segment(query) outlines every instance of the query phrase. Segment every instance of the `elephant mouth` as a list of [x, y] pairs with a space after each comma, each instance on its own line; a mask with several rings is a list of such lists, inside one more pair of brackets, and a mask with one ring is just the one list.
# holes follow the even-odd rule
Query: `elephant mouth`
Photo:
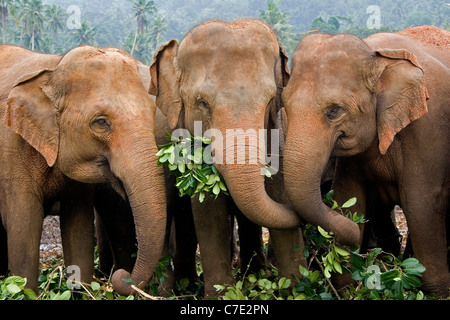
[[104, 177], [106, 177], [107, 182], [110, 183], [113, 188], [124, 200], [128, 200], [127, 194], [125, 190], [125, 188], [122, 181], [115, 175], [111, 169], [108, 159], [104, 157], [102, 157], [98, 162], [97, 160], [97, 164], [101, 171]]

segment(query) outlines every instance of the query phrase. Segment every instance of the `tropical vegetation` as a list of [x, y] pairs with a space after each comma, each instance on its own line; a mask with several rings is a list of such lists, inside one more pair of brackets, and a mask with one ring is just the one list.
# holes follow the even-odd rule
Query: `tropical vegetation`
[[[0, 43], [14, 44], [40, 52], [63, 54], [74, 47], [85, 44], [103, 47], [113, 46], [123, 49], [145, 63], [150, 63], [154, 51], [164, 42], [173, 38], [180, 40], [192, 28], [204, 21], [213, 19], [232, 20], [240, 18], [257, 18], [264, 21], [273, 28], [290, 55], [299, 41], [307, 33], [318, 31], [331, 33], [348, 32], [364, 37], [376, 32], [385, 31], [393, 31], [424, 24], [436, 26], [450, 30], [450, 5], [444, 0], [337, 0], [332, 2], [317, 0], [179, 0], [114, 0], [110, 1], [100, 0], [0, 0]], [[379, 10], [379, 26], [372, 28], [368, 23], [372, 13], [368, 10], [369, 6], [377, 6]]]

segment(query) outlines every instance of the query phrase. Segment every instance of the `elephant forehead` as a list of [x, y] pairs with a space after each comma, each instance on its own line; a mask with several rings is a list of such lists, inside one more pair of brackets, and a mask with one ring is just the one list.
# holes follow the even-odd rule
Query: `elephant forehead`
[[189, 63], [193, 57], [216, 59], [237, 59], [246, 57], [256, 59], [263, 57], [271, 57], [273, 61], [278, 55], [278, 44], [277, 39], [272, 33], [268, 31], [266, 26], [250, 24], [248, 23], [241, 28], [237, 28], [232, 24], [228, 24], [221, 22], [211, 22], [200, 26], [192, 30], [183, 40], [180, 45], [177, 59], [180, 66]]

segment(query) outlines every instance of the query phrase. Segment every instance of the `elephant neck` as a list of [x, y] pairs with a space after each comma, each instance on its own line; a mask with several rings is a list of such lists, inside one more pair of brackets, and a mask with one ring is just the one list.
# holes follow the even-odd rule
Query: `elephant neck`
[[358, 172], [363, 173], [367, 180], [373, 180], [390, 183], [397, 183], [398, 180], [401, 173], [401, 167], [398, 165], [403, 162], [402, 158], [402, 153], [400, 152], [401, 144], [397, 139], [395, 139], [385, 154], [381, 154], [378, 147], [378, 140], [370, 146], [367, 150], [362, 153], [349, 158], [346, 162], [350, 161], [352, 163], [358, 166]]

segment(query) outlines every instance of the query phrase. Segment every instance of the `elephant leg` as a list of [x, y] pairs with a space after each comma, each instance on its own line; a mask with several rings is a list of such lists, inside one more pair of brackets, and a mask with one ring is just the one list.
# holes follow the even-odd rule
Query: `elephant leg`
[[277, 230], [271, 229], [270, 232], [271, 243], [276, 265], [279, 270], [280, 276], [294, 279], [294, 276], [300, 277], [299, 266], [307, 267], [307, 263], [306, 259], [303, 255], [303, 250], [305, 247], [302, 232], [303, 231], [299, 228], [294, 230]]
[[7, 236], [6, 231], [3, 225], [3, 224], [0, 223], [0, 276], [6, 275], [6, 274], [8, 270], [8, 255], [7, 240]]
[[414, 255], [426, 269], [421, 280], [424, 290], [434, 293], [439, 296], [448, 296], [450, 284], [450, 278], [449, 267], [447, 257], [448, 253], [446, 229], [446, 216], [448, 205], [448, 191], [433, 192], [437, 188], [430, 183], [424, 182], [427, 179], [420, 179], [421, 183], [414, 181], [406, 181], [400, 185], [400, 195], [402, 203], [402, 207], [408, 224], [408, 229]]
[[175, 249], [173, 262], [174, 266], [174, 272], [176, 281], [178, 282], [182, 279], [188, 279], [190, 283], [195, 283], [198, 279], [196, 267], [197, 238], [190, 198], [187, 197], [177, 198], [177, 209], [174, 213], [175, 231]]
[[11, 194], [6, 203], [15, 204], [14, 208], [8, 208], [2, 207], [2, 212], [4, 220], [7, 237], [8, 267], [12, 274], [27, 278], [27, 287], [38, 293], [39, 259], [39, 248], [41, 235], [43, 226], [44, 212], [42, 203], [35, 194], [17, 192], [13, 195]]
[[239, 245], [240, 268], [242, 272], [258, 272], [266, 267], [266, 259], [264, 251], [264, 246], [262, 236], [262, 230], [261, 226], [255, 224], [244, 216], [231, 199], [228, 202], [229, 206], [229, 210], [233, 212], [237, 220], [238, 227]]
[[[94, 221], [93, 190], [90, 186], [84, 185], [77, 185], [77, 189], [72, 191], [70, 196], [61, 200], [61, 211], [60, 216], [61, 234], [64, 258], [66, 267], [75, 266], [79, 267], [79, 281], [87, 283], [91, 283], [94, 273]], [[78, 277], [74, 274], [76, 281]]]
[[222, 285], [235, 283], [231, 271], [231, 249], [230, 245], [232, 238], [232, 221], [233, 217], [227, 212], [227, 205], [225, 196], [220, 196], [216, 199], [207, 196], [201, 204], [196, 196], [191, 201], [197, 238], [199, 245], [200, 252], [203, 270], [205, 298], [219, 295], [213, 285], [220, 284]]
[[[96, 225], [101, 272], [109, 274], [114, 264], [114, 269], [123, 269], [131, 273], [136, 259], [133, 256], [137, 251], [135, 227], [132, 211], [128, 202], [121, 197], [109, 184], [96, 185], [94, 203], [97, 215], [101, 218], [101, 222]], [[111, 250], [112, 254], [113, 264], [111, 261]]]
[[112, 274], [112, 271], [114, 267], [114, 259], [112, 250], [106, 229], [101, 217], [95, 209], [95, 233], [97, 245], [97, 249], [99, 257], [99, 262], [98, 267], [100, 272], [104, 275], [108, 275]]
[[[175, 245], [174, 246], [175, 238], [175, 228], [174, 224], [173, 213], [170, 209], [170, 204], [168, 201], [168, 213], [166, 221], [166, 229], [163, 248], [161, 254], [161, 258], [166, 258], [173, 254]], [[169, 296], [172, 294], [175, 287], [175, 277], [174, 272], [170, 263], [166, 266], [165, 273], [166, 275], [160, 284], [158, 291], [159, 296]]]

